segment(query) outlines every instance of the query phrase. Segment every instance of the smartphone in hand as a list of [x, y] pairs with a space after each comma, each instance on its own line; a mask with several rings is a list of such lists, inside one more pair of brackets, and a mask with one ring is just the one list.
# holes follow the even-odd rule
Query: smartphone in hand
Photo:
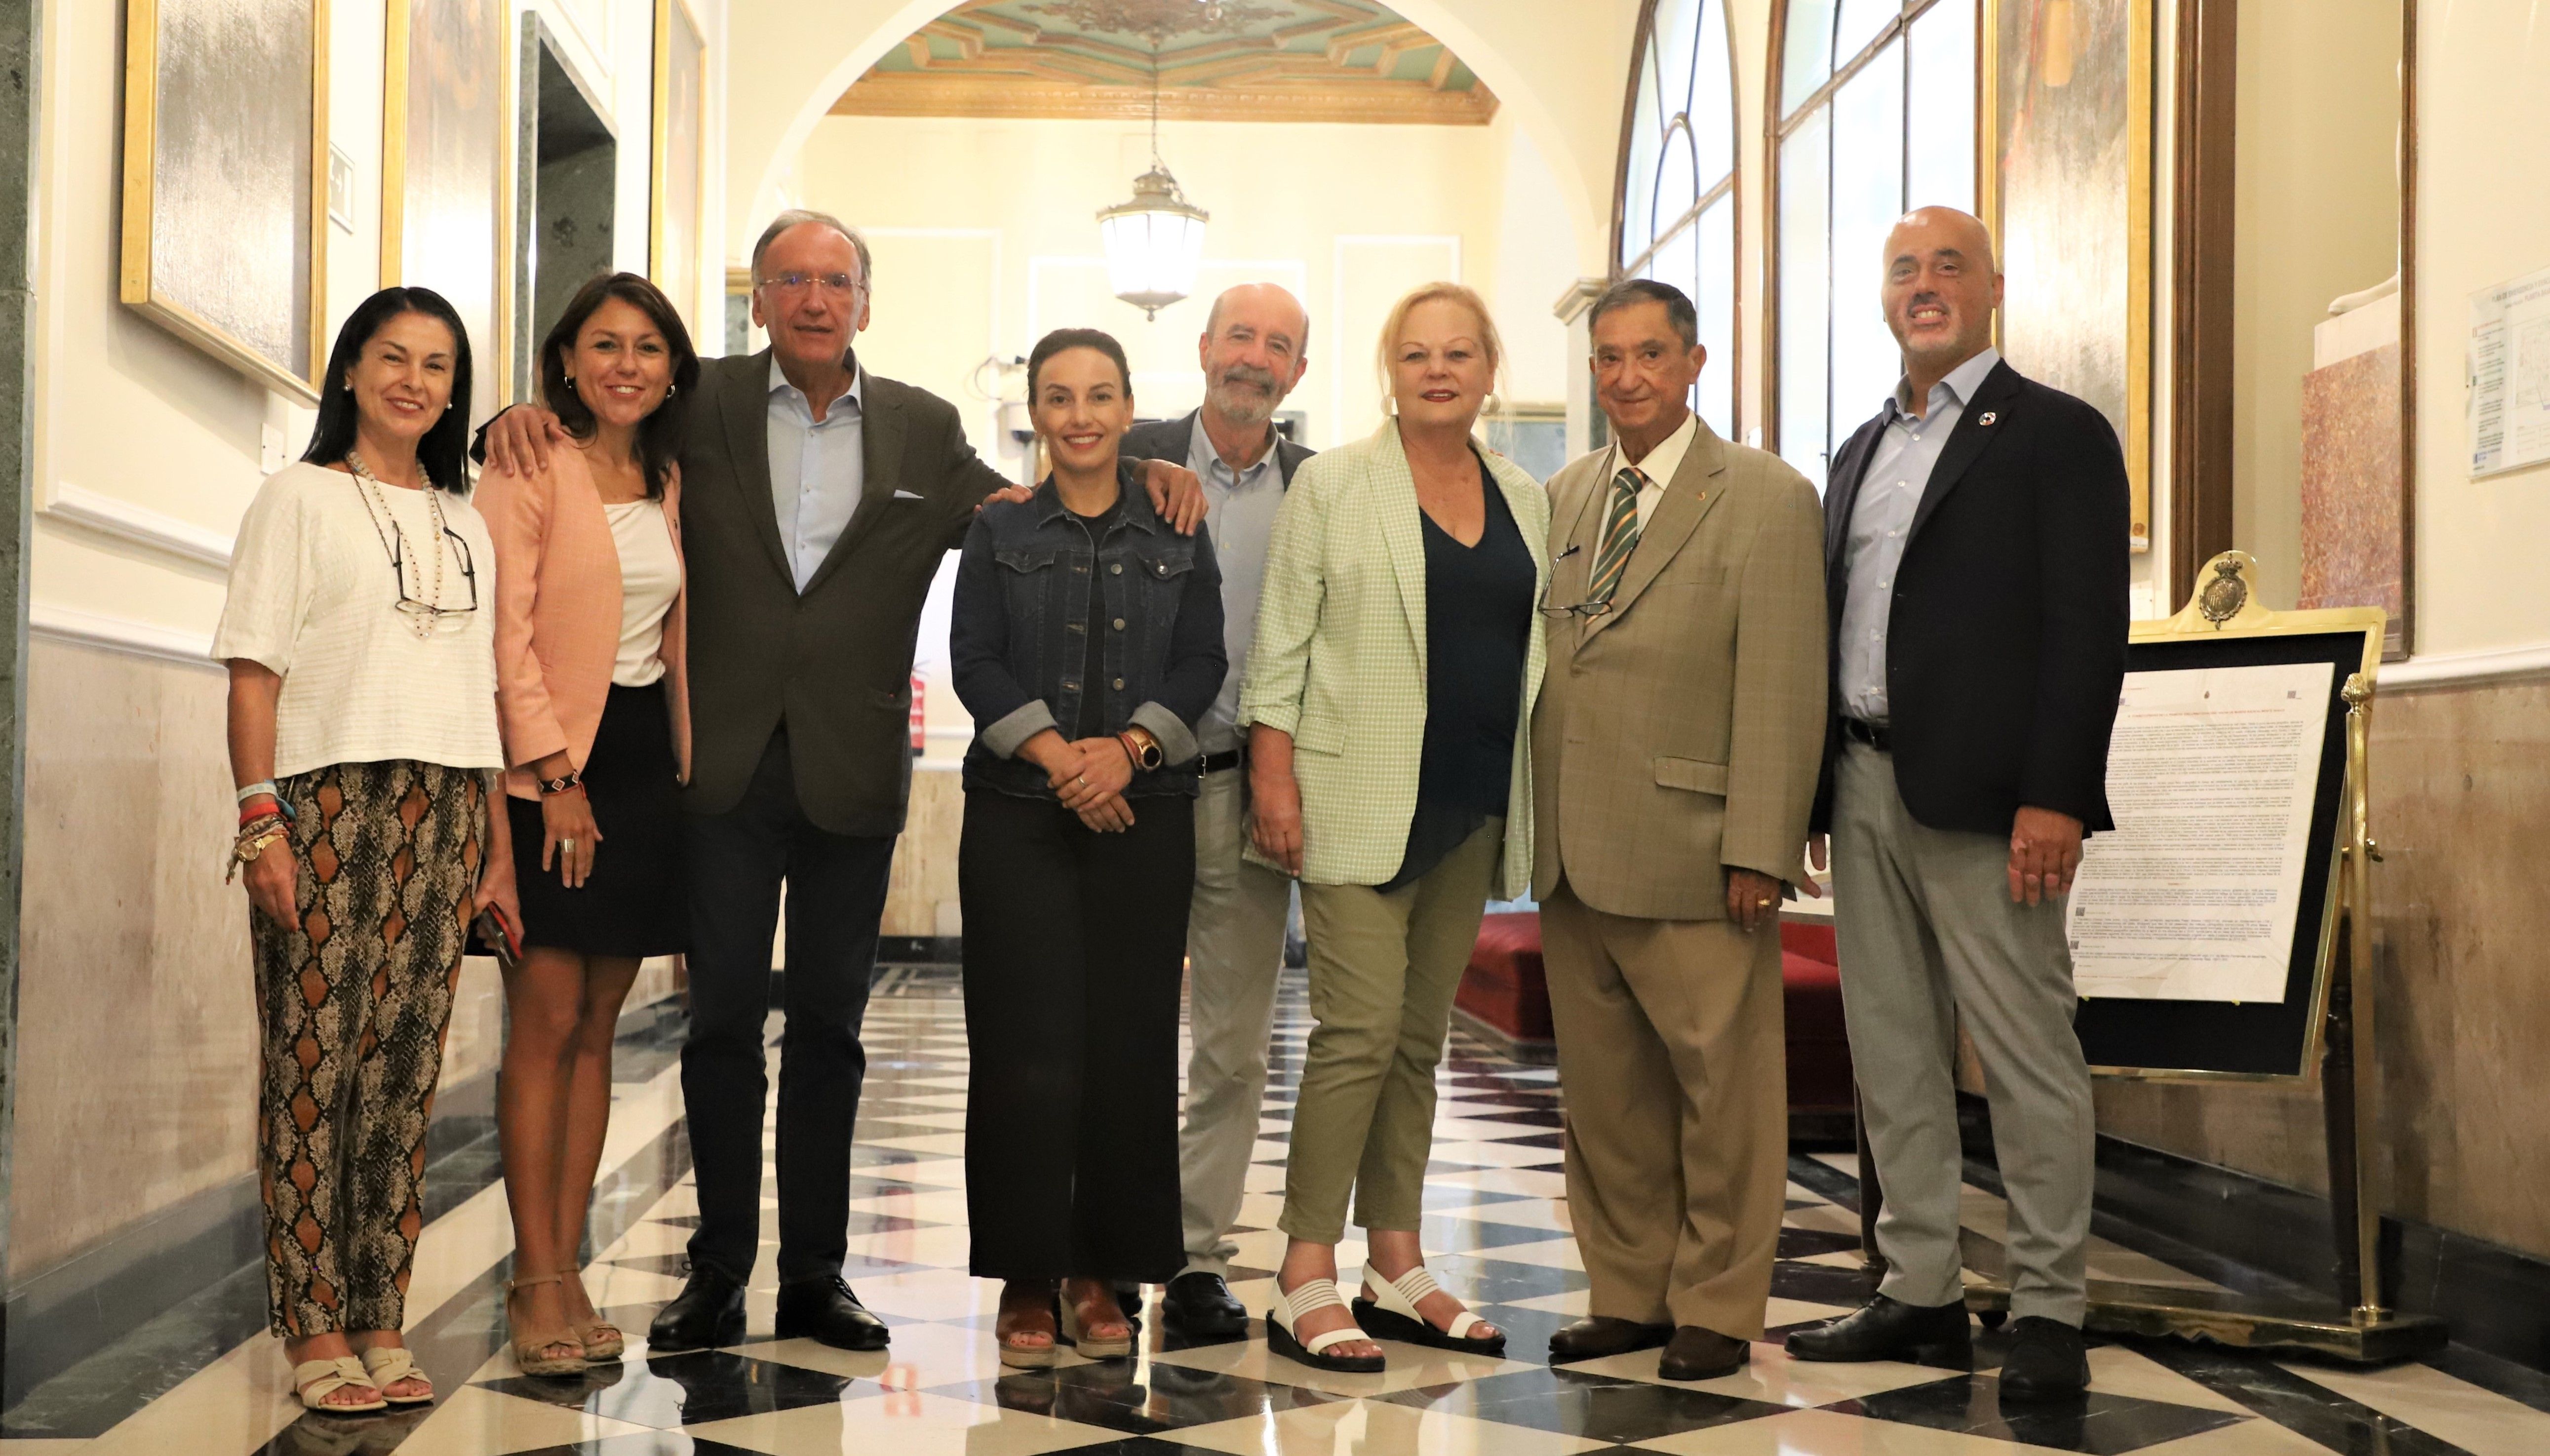
[[499, 906], [491, 905], [482, 911], [473, 923], [474, 935], [498, 961], [501, 969], [511, 971], [522, 960], [523, 950], [520, 934]]

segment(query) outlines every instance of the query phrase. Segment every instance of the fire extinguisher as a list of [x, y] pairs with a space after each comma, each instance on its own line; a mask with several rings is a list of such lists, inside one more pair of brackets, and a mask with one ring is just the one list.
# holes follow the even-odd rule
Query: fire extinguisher
[[911, 698], [910, 717], [910, 744], [913, 757], [923, 757], [926, 747], [926, 682], [920, 674], [916, 673], [910, 677]]

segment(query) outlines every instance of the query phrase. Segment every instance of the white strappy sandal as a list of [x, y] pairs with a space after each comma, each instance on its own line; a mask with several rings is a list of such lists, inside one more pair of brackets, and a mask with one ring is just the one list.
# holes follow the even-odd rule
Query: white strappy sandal
[[[430, 1381], [416, 1364], [410, 1351], [403, 1347], [375, 1347], [363, 1352], [359, 1358], [372, 1386], [381, 1392], [383, 1400], [393, 1406], [431, 1405], [436, 1398]], [[390, 1387], [408, 1379], [418, 1380], [428, 1387], [423, 1395], [397, 1396], [390, 1394]]]
[[1356, 1300], [1351, 1307], [1357, 1321], [1377, 1337], [1436, 1348], [1491, 1356], [1503, 1354], [1507, 1336], [1501, 1331], [1489, 1337], [1469, 1338], [1470, 1332], [1488, 1323], [1466, 1309], [1455, 1317], [1448, 1332], [1432, 1325], [1419, 1310], [1420, 1302], [1443, 1290], [1422, 1263], [1394, 1281], [1385, 1279], [1369, 1261], [1361, 1271], [1365, 1288], [1376, 1292], [1373, 1298]]
[[1278, 1286], [1276, 1303], [1270, 1308], [1267, 1318], [1267, 1339], [1272, 1352], [1316, 1369], [1341, 1373], [1375, 1374], [1385, 1369], [1384, 1356], [1337, 1356], [1327, 1352], [1337, 1345], [1371, 1338], [1354, 1323], [1303, 1339], [1294, 1334], [1293, 1321], [1328, 1307], [1347, 1308], [1332, 1279], [1312, 1280], [1288, 1293]]
[[[360, 1360], [350, 1355], [302, 1362], [293, 1368], [294, 1391], [306, 1409], [332, 1414], [358, 1413], [385, 1409], [388, 1403], [378, 1395]], [[345, 1388], [373, 1389], [376, 1393], [373, 1400], [367, 1403], [330, 1404], [326, 1398]]]

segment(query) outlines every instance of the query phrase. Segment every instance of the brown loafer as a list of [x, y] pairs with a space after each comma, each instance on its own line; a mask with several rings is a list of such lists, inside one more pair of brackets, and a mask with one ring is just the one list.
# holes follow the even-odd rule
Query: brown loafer
[[1551, 1334], [1548, 1353], [1553, 1363], [1596, 1359], [1664, 1345], [1673, 1336], [1673, 1327], [1668, 1323], [1649, 1324], [1610, 1316], [1590, 1315], [1576, 1319]]
[[1750, 1343], [1699, 1326], [1681, 1326], [1675, 1330], [1659, 1361], [1659, 1378], [1674, 1381], [1704, 1381], [1733, 1374], [1749, 1361]]

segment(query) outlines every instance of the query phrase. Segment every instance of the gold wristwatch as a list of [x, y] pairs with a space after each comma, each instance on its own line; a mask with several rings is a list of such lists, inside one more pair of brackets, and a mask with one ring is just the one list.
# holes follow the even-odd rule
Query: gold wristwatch
[[1137, 726], [1124, 730], [1119, 736], [1135, 767], [1142, 770], [1155, 770], [1163, 765], [1164, 753], [1155, 736], [1147, 729]]

